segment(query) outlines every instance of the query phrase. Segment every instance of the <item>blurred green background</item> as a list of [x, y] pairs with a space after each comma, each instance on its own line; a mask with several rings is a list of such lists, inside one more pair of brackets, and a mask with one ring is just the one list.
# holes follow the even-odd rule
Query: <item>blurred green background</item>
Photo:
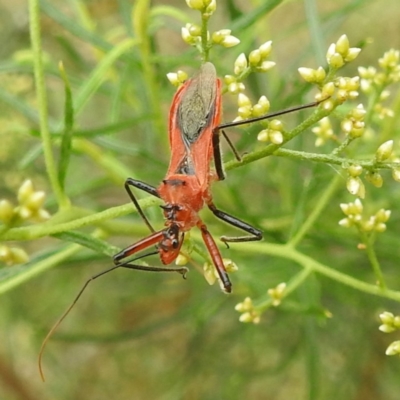
[[[0, 400], [101, 399], [242, 399], [263, 400], [306, 399], [397, 400], [399, 395], [400, 359], [384, 355], [386, 347], [398, 337], [380, 332], [378, 314], [385, 310], [399, 314], [399, 303], [360, 292], [319, 275], [313, 275], [278, 307], [265, 312], [259, 325], [239, 323], [235, 305], [249, 295], [255, 302], [266, 295], [267, 289], [287, 281], [302, 268], [285, 259], [246, 252], [245, 245], [232, 245], [229, 250], [220, 244], [222, 254], [238, 263], [239, 271], [231, 275], [234, 286], [233, 295], [223, 295], [217, 285], [209, 286], [195, 264], [184, 282], [179, 276], [119, 270], [93, 282], [50, 342], [44, 355], [45, 384], [41, 383], [37, 368], [37, 355], [44, 336], [89, 277], [112, 265], [112, 259], [87, 249], [46, 272], [3, 294], [0, 299]], [[163, 178], [168, 165], [167, 123], [168, 109], [175, 90], [166, 80], [166, 73], [182, 68], [191, 75], [201, 64], [197, 53], [181, 41], [180, 28], [187, 22], [199, 23], [199, 14], [187, 8], [185, 1], [151, 2], [148, 46], [135, 46], [109, 68], [102, 84], [83, 107], [75, 123], [75, 130], [90, 134], [87, 140], [75, 144], [65, 188], [75, 206], [96, 212], [129, 202], [122, 185], [127, 175], [155, 185]], [[377, 65], [377, 59], [390, 48], [400, 49], [398, 0], [285, 1], [281, 2], [220, 0], [209, 27], [212, 31], [230, 27], [242, 43], [233, 49], [214, 48], [210, 54], [220, 76], [231, 73], [236, 57], [272, 39], [274, 48], [271, 57], [278, 65], [269, 73], [250, 77], [246, 93], [254, 100], [266, 93], [274, 110], [311, 101], [312, 93], [298, 75], [297, 68], [324, 65], [327, 46], [346, 33], [352, 46], [363, 47], [361, 55], [342, 72], [349, 77], [357, 74], [357, 66]], [[305, 253], [332, 268], [371, 284], [375, 280], [365, 254], [357, 248], [358, 238], [355, 230], [339, 228], [338, 222], [343, 216], [338, 204], [355, 200], [345, 189], [345, 175], [340, 168], [274, 157], [270, 157], [229, 172], [227, 180], [213, 185], [214, 202], [222, 209], [265, 230], [265, 242], [283, 243], [309, 213], [335, 174], [343, 174], [343, 183], [299, 248]], [[46, 210], [56, 211], [41, 152], [30, 48], [28, 8], [25, 0], [0, 1], [0, 159], [1, 165], [0, 198], [12, 199], [24, 179], [31, 178], [36, 188], [47, 192]], [[78, 93], [107, 53], [122, 40], [135, 34], [131, 9], [144, 3], [125, 0], [42, 0], [41, 21], [49, 104], [50, 131], [59, 132], [63, 122], [64, 87], [56, 65], [62, 59], [74, 93]], [[368, 185], [366, 202], [372, 211], [382, 207], [393, 210], [387, 231], [379, 237], [376, 249], [386, 279], [394, 290], [400, 286], [398, 233], [400, 187], [386, 171], [382, 190]], [[146, 226], [135, 214], [101, 225], [113, 246], [125, 247], [147, 234]], [[65, 243], [55, 238], [19, 243], [35, 261], [65, 249]], [[251, 127], [230, 134], [242, 154], [262, 147]], [[206, 211], [202, 215], [215, 237], [232, 231]], [[294, 149], [315, 152], [315, 136], [309, 131], [293, 144]], [[224, 121], [235, 118], [235, 98], [227, 95], [224, 99]], [[161, 212], [157, 206], [145, 211], [158, 229], [163, 225]], [[310, 114], [310, 110], [283, 118], [291, 127]], [[155, 79], [150, 85], [142, 59], [152, 62]], [[400, 126], [397, 122], [391, 136], [396, 142]], [[225, 160], [234, 158], [226, 149]]]

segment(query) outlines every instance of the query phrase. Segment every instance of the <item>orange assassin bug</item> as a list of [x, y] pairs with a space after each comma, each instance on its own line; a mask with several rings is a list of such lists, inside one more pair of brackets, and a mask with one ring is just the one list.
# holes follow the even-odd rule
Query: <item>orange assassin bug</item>
[[[217, 77], [214, 65], [207, 61], [201, 68], [198, 74], [184, 83], [175, 93], [169, 115], [169, 140], [171, 151], [171, 157], [166, 176], [157, 188], [136, 179], [128, 178], [125, 183], [125, 188], [137, 211], [151, 231], [150, 235], [125, 248], [114, 256], [114, 266], [90, 278], [83, 286], [73, 302], [49, 332], [42, 345], [39, 356], [39, 371], [44, 381], [44, 377], [41, 365], [41, 359], [45, 345], [52, 334], [76, 303], [90, 282], [107, 273], [120, 267], [138, 270], [161, 272], [177, 272], [186, 277], [187, 267], [146, 266], [133, 263], [139, 259], [158, 253], [162, 264], [167, 265], [173, 262], [179, 254], [184, 240], [185, 233], [195, 227], [199, 229], [221, 282], [222, 289], [229, 294], [233, 288], [224, 265], [221, 254], [207, 227], [197, 213], [206, 205], [217, 218], [245, 232], [244, 236], [230, 237], [224, 236], [220, 238], [224, 243], [254, 241], [261, 240], [263, 236], [262, 231], [241, 220], [218, 209], [213, 203], [210, 186], [213, 181], [225, 179], [220, 148], [220, 135], [224, 136], [239, 162], [241, 159], [223, 129], [255, 122], [299, 110], [316, 106], [320, 101], [245, 120], [221, 124], [221, 82]], [[165, 220], [165, 227], [157, 232], [152, 226], [140, 206], [131, 188], [139, 189], [164, 201], [162, 208]], [[132, 259], [130, 257], [145, 250], [154, 245], [155, 250]], [[211, 159], [214, 161], [215, 171], [210, 170]]]

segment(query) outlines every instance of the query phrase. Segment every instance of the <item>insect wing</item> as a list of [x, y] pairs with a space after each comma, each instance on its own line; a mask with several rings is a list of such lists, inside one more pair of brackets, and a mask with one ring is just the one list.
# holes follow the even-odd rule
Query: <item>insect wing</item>
[[212, 156], [212, 129], [219, 124], [221, 111], [220, 92], [220, 82], [217, 78], [215, 68], [211, 63], [206, 63], [202, 67], [199, 73], [193, 78], [187, 81], [178, 91], [174, 97], [170, 112], [169, 138], [172, 154], [168, 174], [181, 173], [197, 176], [201, 184], [205, 183], [208, 178], [209, 166], [210, 160]]

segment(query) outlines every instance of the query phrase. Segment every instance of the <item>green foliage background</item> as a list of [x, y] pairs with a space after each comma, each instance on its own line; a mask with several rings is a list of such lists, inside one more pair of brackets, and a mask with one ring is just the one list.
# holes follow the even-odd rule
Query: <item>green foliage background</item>
[[[58, 154], [64, 125], [66, 94], [58, 64], [61, 59], [69, 81], [75, 112], [71, 148], [65, 143], [64, 152], [70, 159], [65, 178], [65, 196], [53, 193], [46, 170], [39, 132], [40, 107], [35, 92], [27, 3], [0, 0], [0, 112], [1, 166], [0, 197], [15, 201], [16, 193], [24, 179], [32, 179], [36, 188], [48, 192], [45, 206], [53, 215], [63, 205], [53, 224], [88, 219], [51, 237], [38, 237], [39, 224], [19, 232], [17, 227], [4, 234], [22, 235], [16, 244], [26, 249], [32, 260], [25, 266], [0, 267], [0, 399], [89, 399], [331, 399], [396, 400], [399, 392], [400, 359], [384, 355], [386, 347], [398, 337], [380, 333], [378, 315], [386, 309], [399, 315], [399, 208], [400, 188], [387, 171], [382, 172], [384, 186], [378, 190], [368, 183], [364, 206], [372, 213], [381, 208], [393, 210], [386, 232], [378, 236], [375, 249], [392, 296], [371, 289], [376, 280], [365, 252], [356, 248], [359, 240], [356, 230], [338, 227], [343, 214], [338, 204], [355, 200], [346, 190], [346, 172], [339, 166], [274, 156], [228, 171], [227, 179], [212, 186], [215, 202], [220, 208], [265, 230], [264, 243], [220, 246], [223, 256], [235, 260], [240, 270], [232, 276], [234, 294], [227, 296], [204, 280], [197, 260], [185, 282], [176, 274], [152, 274], [119, 270], [93, 282], [49, 343], [43, 359], [47, 382], [42, 384], [37, 369], [37, 357], [43, 337], [89, 277], [112, 265], [111, 254], [149, 233], [133, 210], [122, 185], [128, 175], [157, 186], [168, 166], [167, 115], [174, 90], [164, 75], [182, 68], [191, 75], [201, 65], [197, 52], [181, 42], [180, 29], [187, 22], [199, 23], [199, 14], [187, 8], [185, 1], [153, 2], [146, 13], [147, 2], [122, 0], [78, 1], [41, 0], [40, 19], [48, 104], [48, 126], [54, 138], [53, 153]], [[352, 46], [363, 47], [361, 55], [344, 69], [345, 76], [357, 75], [357, 66], [377, 65], [377, 59], [390, 48], [400, 49], [398, 30], [400, 11], [397, 0], [279, 1], [257, 1], [221, 0], [210, 24], [211, 31], [229, 27], [242, 44], [231, 49], [213, 48], [210, 58], [221, 77], [232, 72], [234, 59], [242, 52], [249, 52], [268, 40], [273, 40], [273, 59], [278, 65], [267, 74], [253, 75], [246, 81], [246, 93], [254, 100], [266, 93], [274, 110], [312, 101], [312, 88], [300, 78], [296, 68], [324, 66], [327, 46], [346, 33]], [[239, 323], [235, 305], [249, 295], [255, 303], [265, 301], [268, 289], [297, 277], [304, 266], [268, 250], [268, 243], [283, 244], [298, 231], [330, 186], [332, 190], [329, 200], [297, 249], [324, 267], [325, 274], [312, 273], [276, 308], [267, 309], [258, 325]], [[394, 139], [398, 155], [400, 93], [394, 93], [388, 103], [396, 111], [386, 138], [376, 126], [376, 138], [359, 155], [372, 158], [375, 150], [384, 140]], [[232, 131], [230, 135], [241, 153], [257, 151], [266, 145], [256, 142], [256, 127]], [[289, 145], [292, 149], [315, 152], [315, 136], [308, 130]], [[231, 231], [205, 211], [202, 215], [215, 237]], [[156, 226], [162, 228], [162, 216], [154, 200], [144, 200], [147, 213]], [[224, 121], [235, 118], [236, 103], [232, 95], [224, 96]], [[283, 118], [288, 127], [295, 126], [313, 112], [309, 110]], [[353, 285], [343, 275], [369, 285]], [[224, 160], [234, 159], [227, 149]], [[367, 100], [360, 96], [352, 106]]]

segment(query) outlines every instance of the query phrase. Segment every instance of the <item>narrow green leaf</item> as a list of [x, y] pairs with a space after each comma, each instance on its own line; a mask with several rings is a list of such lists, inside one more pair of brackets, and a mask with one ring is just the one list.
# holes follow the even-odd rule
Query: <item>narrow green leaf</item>
[[65, 180], [70, 159], [72, 138], [73, 134], [74, 114], [72, 94], [70, 86], [67, 75], [63, 65], [60, 61], [59, 67], [60, 73], [65, 85], [65, 95], [64, 118], [64, 130], [61, 143], [60, 156], [58, 168], [58, 175], [59, 183], [63, 191], [65, 186]]
[[240, 31], [250, 27], [264, 15], [269, 13], [283, 2], [283, 0], [272, 0], [268, 1], [262, 2], [260, 6], [247, 13], [243, 14], [243, 16], [237, 19], [230, 25], [230, 29], [231, 29], [235, 32], [240, 32]]
[[105, 255], [111, 257], [119, 251], [121, 250], [114, 246], [112, 246], [105, 241], [101, 239], [94, 237], [90, 235], [79, 232], [68, 231], [52, 235], [52, 236], [62, 240], [78, 244], [82, 246], [90, 249], [94, 251]]
[[98, 65], [91, 75], [87, 80], [80, 90], [78, 94], [75, 99], [75, 116], [77, 116], [82, 110], [85, 105], [97, 90], [106, 78], [107, 73], [109, 69], [117, 59], [125, 53], [132, 47], [139, 42], [135, 39], [126, 39], [108, 53]]

